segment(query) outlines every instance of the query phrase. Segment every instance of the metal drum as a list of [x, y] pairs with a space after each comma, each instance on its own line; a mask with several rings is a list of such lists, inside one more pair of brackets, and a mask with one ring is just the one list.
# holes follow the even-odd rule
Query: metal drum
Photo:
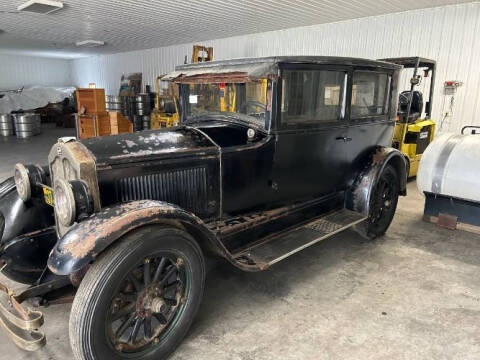
[[149, 130], [151, 127], [151, 122], [150, 115], [143, 115], [142, 118], [143, 130]]
[[27, 113], [22, 114], [16, 114], [14, 122], [15, 126], [15, 132], [18, 138], [28, 138], [40, 134], [41, 130], [41, 120], [39, 114]]
[[135, 97], [133, 96], [123, 96], [121, 97], [122, 109], [122, 114], [126, 116], [132, 116], [136, 114], [135, 107]]
[[135, 97], [135, 102], [136, 114], [139, 115], [149, 115], [151, 112], [151, 105], [150, 94], [140, 94], [136, 96]]
[[15, 131], [14, 127], [13, 118], [10, 114], [0, 114], [0, 136], [13, 136]]
[[106, 97], [106, 107], [107, 111], [120, 112], [122, 112], [124, 108], [124, 104], [122, 101], [122, 96], [108, 95]]
[[143, 124], [143, 117], [140, 115], [134, 115], [133, 118], [133, 130], [136, 131], [140, 131], [144, 128], [142, 126]]

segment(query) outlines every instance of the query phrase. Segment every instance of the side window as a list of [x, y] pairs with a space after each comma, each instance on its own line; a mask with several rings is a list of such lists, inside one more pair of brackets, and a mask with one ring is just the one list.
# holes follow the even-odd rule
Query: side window
[[353, 78], [351, 109], [351, 119], [383, 115], [388, 112], [388, 104], [390, 84], [391, 78], [388, 74], [372, 72], [363, 72], [359, 71], [354, 73]]
[[292, 124], [305, 123], [330, 122], [338, 121], [344, 118], [345, 100], [345, 93], [347, 77], [347, 73], [340, 71], [314, 70], [286, 70], [283, 72], [282, 89], [281, 113], [282, 123]]

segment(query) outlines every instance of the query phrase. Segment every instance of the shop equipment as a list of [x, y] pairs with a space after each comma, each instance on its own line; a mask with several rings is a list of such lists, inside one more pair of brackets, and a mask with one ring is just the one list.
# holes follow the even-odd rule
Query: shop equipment
[[192, 63], [202, 62], [209, 61], [213, 61], [214, 54], [213, 53], [213, 47], [207, 47], [200, 45], [195, 45], [193, 46], [192, 59]]
[[479, 127], [469, 126], [463, 129], [464, 134], [457, 134], [447, 133], [439, 135], [426, 149], [421, 160], [417, 178], [418, 189], [425, 194], [424, 220], [434, 223], [440, 226], [452, 229], [458, 229], [480, 233], [480, 168], [477, 163], [480, 156], [480, 138], [477, 134]]
[[[408, 170], [408, 177], [413, 177], [417, 175], [419, 163], [426, 148], [433, 140], [435, 133], [435, 123], [431, 118], [435, 80], [436, 64], [434, 60], [418, 57], [404, 57], [400, 58], [389, 58], [380, 60], [401, 65], [406, 69], [413, 69], [413, 75], [410, 81], [410, 89], [401, 92], [399, 97], [398, 114], [393, 139], [393, 147], [398, 149], [404, 154], [407, 161]], [[422, 83], [422, 79], [430, 78], [430, 84], [428, 94], [424, 94], [415, 88]], [[424, 97], [428, 99], [424, 107]], [[423, 113], [425, 113], [425, 117], [421, 118]]]
[[160, 83], [162, 76], [158, 76], [156, 79], [156, 99], [155, 108], [151, 114], [151, 129], [158, 129], [164, 127], [170, 127], [178, 125], [179, 121], [178, 112], [178, 97], [175, 92], [172, 86], [170, 86], [166, 89], [163, 90], [163, 94], [160, 96]]
[[[170, 84], [166, 89], [162, 89], [164, 94], [160, 95], [160, 82], [163, 76], [158, 76], [156, 79], [156, 97], [155, 108], [152, 112], [151, 117], [151, 129], [156, 129], [164, 127], [169, 127], [178, 125], [179, 121], [178, 113], [179, 113], [178, 95], [175, 89]], [[213, 61], [214, 54], [213, 51], [213, 47], [208, 47], [200, 45], [193, 45], [192, 58], [192, 63], [204, 62], [209, 61]]]

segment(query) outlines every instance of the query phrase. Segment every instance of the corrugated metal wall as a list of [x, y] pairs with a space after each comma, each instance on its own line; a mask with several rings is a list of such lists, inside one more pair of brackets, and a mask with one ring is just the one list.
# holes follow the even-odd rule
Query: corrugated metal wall
[[[480, 125], [480, 117], [475, 114], [480, 108], [480, 73], [477, 69], [477, 62], [480, 57], [480, 2], [474, 3], [434, 8], [345, 21], [336, 23], [290, 29], [203, 42], [204, 45], [215, 46], [215, 59], [278, 55], [328, 55], [376, 58], [417, 55], [435, 59], [438, 63], [438, 69], [433, 111], [434, 118], [440, 122], [451, 101], [443, 96], [443, 80], [462, 80], [464, 84], [456, 95], [453, 116], [446, 119], [443, 126], [445, 130], [458, 131], [463, 124], [473, 124]], [[143, 72], [144, 84], [154, 84], [155, 76], [172, 70], [176, 64], [183, 63], [185, 54], [190, 61], [192, 44], [183, 45], [73, 60], [73, 80], [76, 85], [85, 86], [90, 82], [96, 82], [98, 87], [105, 87], [107, 92], [112, 94], [118, 91], [122, 73]]]
[[39, 85], [48, 86], [72, 86], [72, 61], [70, 60], [34, 57], [19, 55], [14, 55], [0, 54], [0, 89], [2, 90], [19, 88], [23, 86]]

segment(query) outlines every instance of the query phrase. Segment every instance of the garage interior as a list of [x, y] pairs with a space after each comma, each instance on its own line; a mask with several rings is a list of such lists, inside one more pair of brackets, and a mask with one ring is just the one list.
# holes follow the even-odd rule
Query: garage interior
[[[480, 247], [480, 223], [469, 222], [479, 201], [478, 179], [467, 178], [478, 173], [480, 119], [475, 115], [480, 105], [480, 77], [476, 62], [480, 55], [480, 2], [455, 0], [383, 1], [241, 1], [234, 3], [215, 1], [85, 1], [6, 0], [0, 1], [0, 115], [0, 167], [0, 183], [12, 176], [17, 163], [46, 165], [49, 152], [59, 137], [89, 138], [158, 130], [181, 125], [178, 90], [158, 78], [174, 71], [177, 65], [229, 59], [286, 56], [324, 56], [362, 58], [371, 60], [400, 58], [431, 59], [435, 64], [435, 77], [432, 72], [403, 68], [398, 83], [399, 91], [422, 91], [426, 107], [420, 108], [418, 117], [432, 122], [431, 139], [472, 138], [463, 157], [451, 155], [458, 162], [449, 167], [472, 171], [457, 174], [472, 190], [463, 191], [470, 197], [437, 193], [424, 185], [433, 181], [414, 174], [407, 180], [407, 196], [400, 197], [393, 221], [386, 234], [372, 241], [363, 240], [352, 228], [338, 233], [261, 272], [244, 272], [219, 259], [208, 258], [204, 296], [192, 326], [170, 359], [451, 359], [480, 359]], [[61, 359], [74, 357], [68, 337], [71, 301], [42, 308], [47, 345], [33, 354], [20, 349], [0, 331], [1, 359]], [[19, 293], [25, 286], [0, 275], [0, 282]], [[437, 148], [429, 159], [440, 164], [442, 148]], [[402, 146], [406, 134], [393, 147], [408, 155]], [[416, 111], [408, 103], [408, 112]], [[443, 206], [434, 214], [435, 206]]]

